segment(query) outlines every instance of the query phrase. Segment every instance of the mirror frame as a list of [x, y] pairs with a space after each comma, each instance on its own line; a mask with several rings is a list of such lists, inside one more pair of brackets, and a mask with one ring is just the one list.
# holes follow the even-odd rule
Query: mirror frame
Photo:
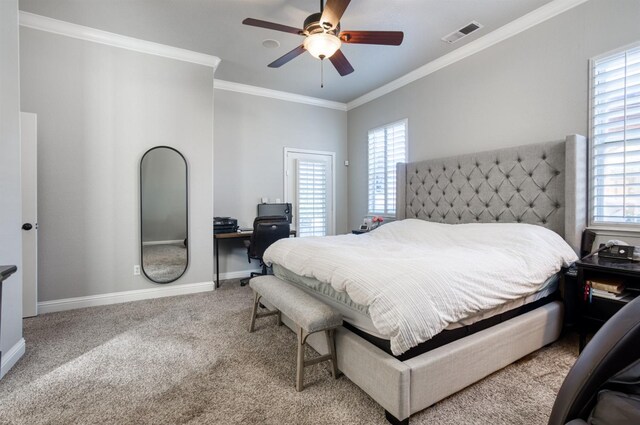
[[[189, 267], [190, 261], [189, 218], [189, 195], [188, 164], [183, 154], [173, 147], [162, 145], [149, 148], [141, 157], [139, 165], [139, 208], [140, 230], [140, 267], [143, 275], [150, 281], [156, 284], [168, 284], [176, 281], [184, 275]], [[184, 269], [175, 279], [159, 282], [151, 278], [144, 269], [143, 244], [143, 197], [142, 166], [144, 159], [148, 154], [157, 149], [169, 149], [178, 154], [183, 161], [185, 166], [185, 183], [186, 233], [187, 247], [186, 263]]]

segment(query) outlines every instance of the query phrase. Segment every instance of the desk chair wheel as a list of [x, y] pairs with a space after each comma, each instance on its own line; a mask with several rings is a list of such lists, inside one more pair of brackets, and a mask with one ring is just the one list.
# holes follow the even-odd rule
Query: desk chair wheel
[[263, 272], [261, 273], [255, 272], [251, 272], [250, 277], [241, 280], [240, 283], [241, 286], [246, 286], [249, 282], [251, 278], [259, 276], [263, 276], [268, 274], [266, 268], [267, 267], [263, 265]]

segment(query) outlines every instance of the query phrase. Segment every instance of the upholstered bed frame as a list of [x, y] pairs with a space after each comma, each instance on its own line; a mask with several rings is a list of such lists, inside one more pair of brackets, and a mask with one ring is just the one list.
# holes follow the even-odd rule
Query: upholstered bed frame
[[[530, 145], [406, 164], [397, 164], [397, 214], [399, 219], [412, 218], [449, 223], [494, 222], [521, 222], [544, 226], [562, 235], [577, 252], [582, 232], [586, 224], [586, 201], [587, 150], [584, 136], [571, 135], [564, 141]], [[468, 386], [557, 339], [562, 327], [563, 308], [561, 302], [553, 302], [497, 325], [405, 361], [400, 361], [341, 326], [336, 333], [336, 344], [339, 369], [383, 407], [390, 422], [409, 423], [409, 416]], [[311, 336], [309, 343], [322, 354], [327, 353], [325, 338]], [[284, 316], [283, 321], [291, 327], [295, 326]]]
[[586, 142], [583, 136], [567, 136], [565, 141], [522, 146], [455, 157], [397, 165], [397, 189], [396, 206], [398, 219], [412, 218], [452, 224], [480, 222], [520, 222], [544, 226], [562, 235], [569, 244], [577, 250], [583, 228], [586, 224]]

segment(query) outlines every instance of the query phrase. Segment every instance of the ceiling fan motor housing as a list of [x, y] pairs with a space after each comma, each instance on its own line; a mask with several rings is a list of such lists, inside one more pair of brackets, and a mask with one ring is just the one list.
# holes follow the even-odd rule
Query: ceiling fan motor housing
[[305, 20], [303, 25], [304, 31], [303, 29], [302, 35], [309, 35], [321, 32], [325, 32], [329, 34], [335, 35], [339, 34], [340, 26], [339, 22], [335, 28], [331, 29], [327, 29], [320, 25], [320, 20], [323, 13], [315, 13], [308, 16]]

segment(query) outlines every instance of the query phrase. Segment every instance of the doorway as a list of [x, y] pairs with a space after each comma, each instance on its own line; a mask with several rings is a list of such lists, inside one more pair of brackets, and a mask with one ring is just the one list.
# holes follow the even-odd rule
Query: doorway
[[293, 224], [299, 237], [335, 235], [335, 201], [334, 197], [335, 167], [335, 152], [315, 151], [290, 148], [284, 148], [284, 156], [285, 202], [291, 203], [293, 210]]

